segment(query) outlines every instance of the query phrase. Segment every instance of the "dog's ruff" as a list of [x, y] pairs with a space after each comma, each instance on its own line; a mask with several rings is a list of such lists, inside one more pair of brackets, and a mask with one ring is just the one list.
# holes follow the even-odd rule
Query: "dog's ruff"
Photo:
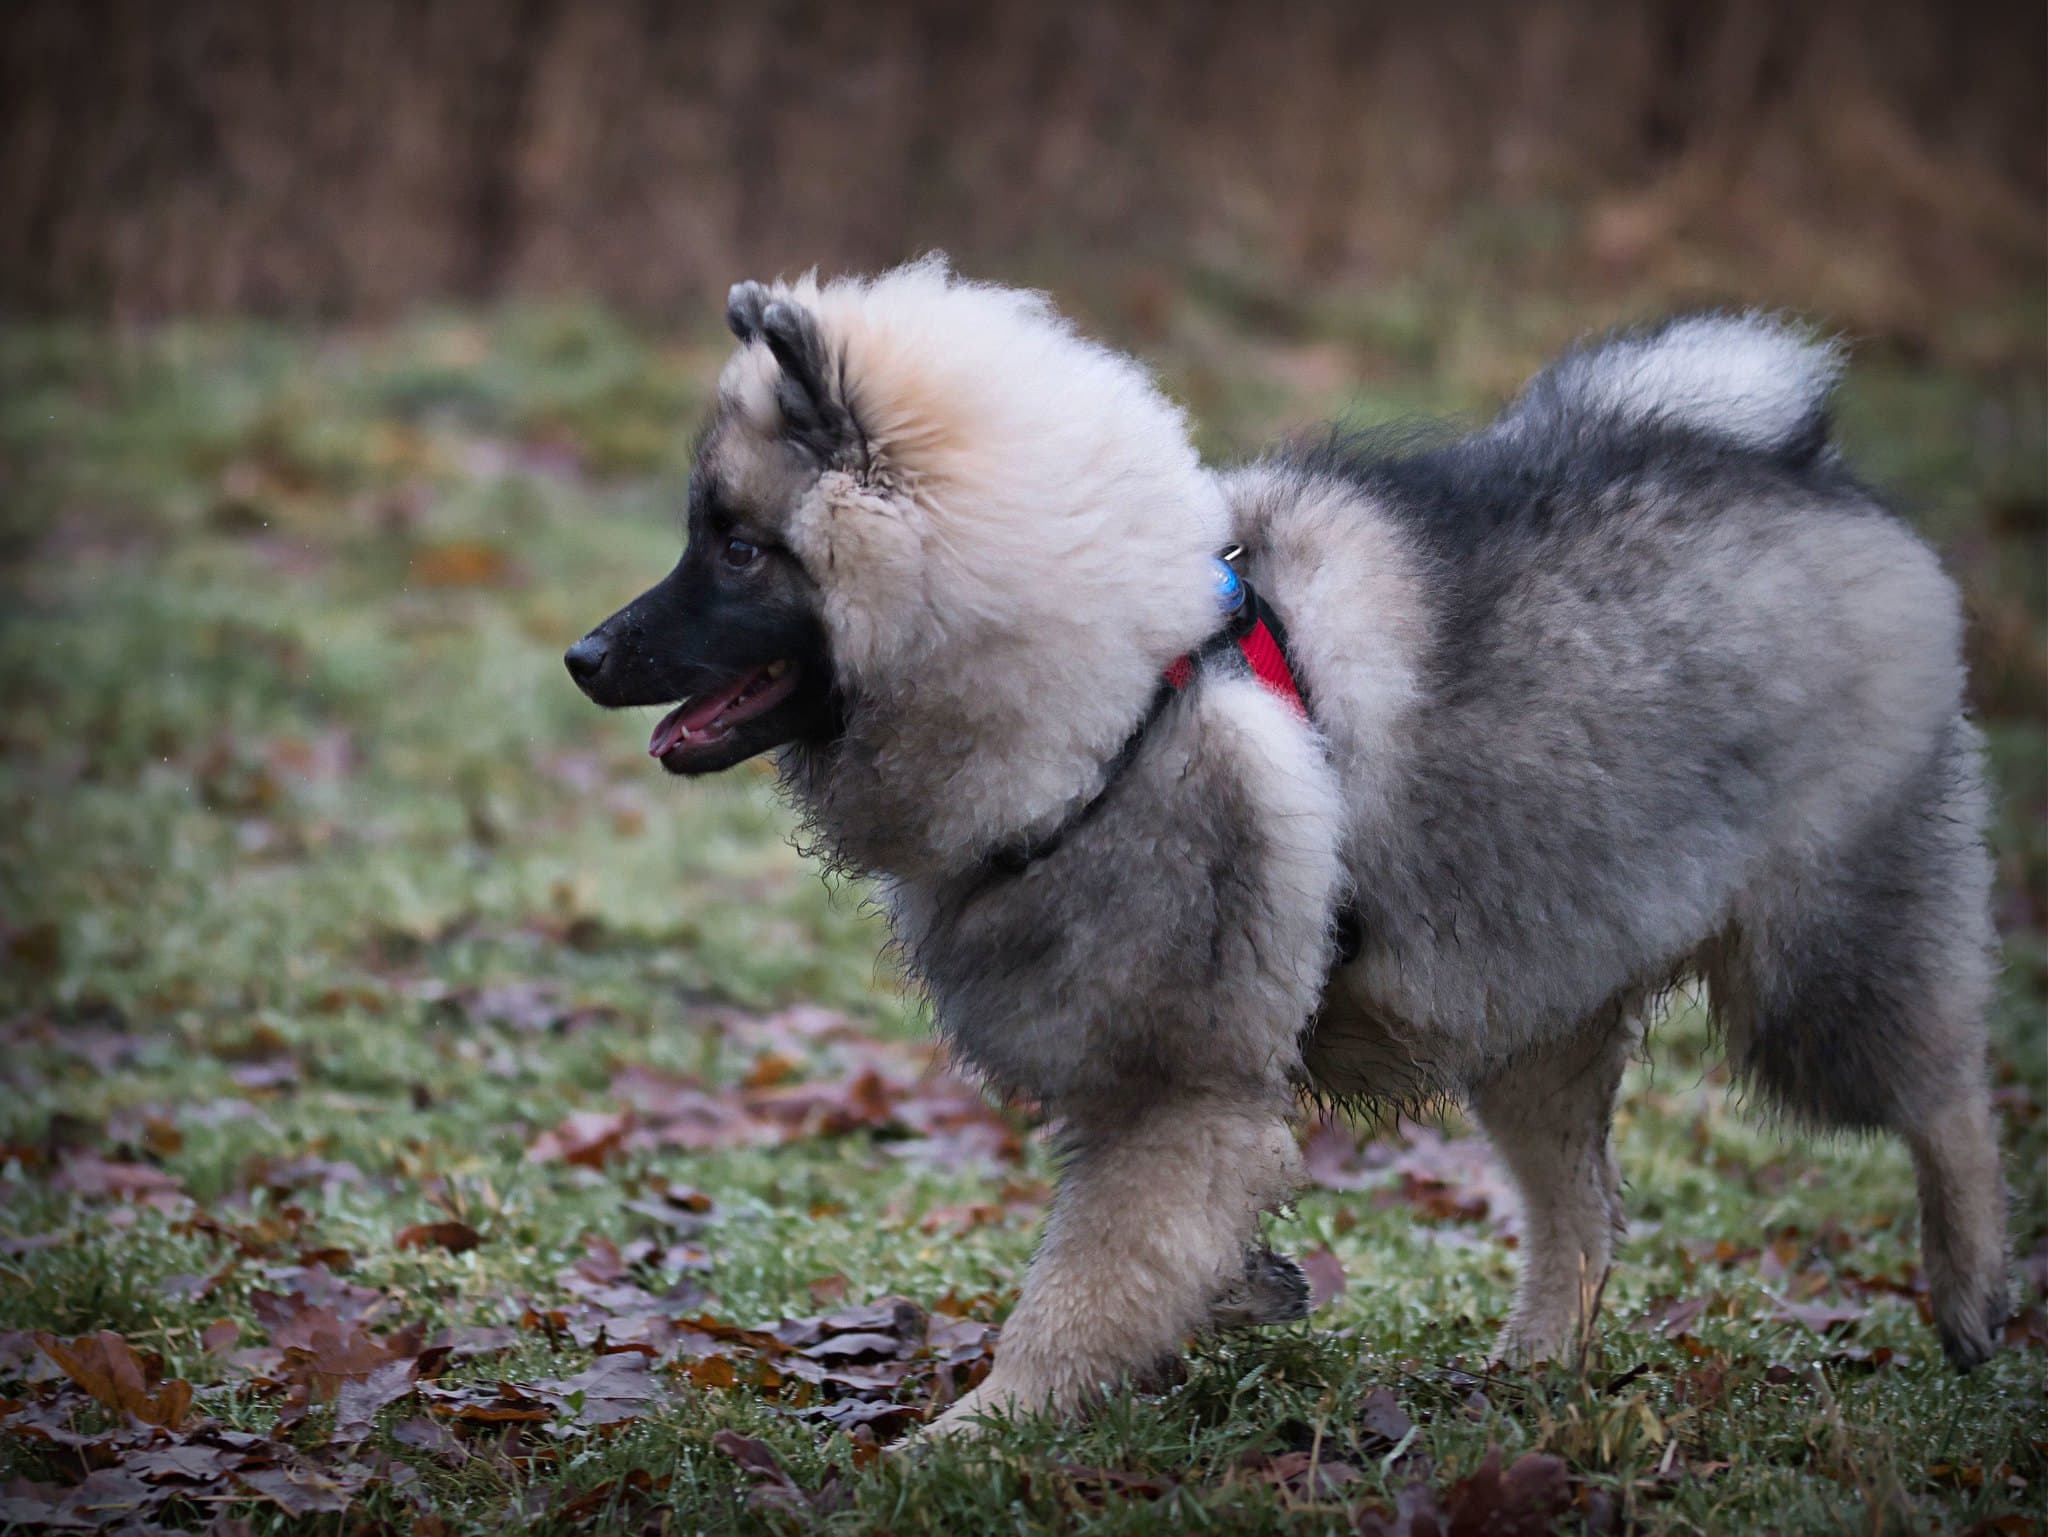
[[[784, 749], [783, 779], [827, 854], [877, 878], [905, 957], [953, 1050], [999, 1091], [1038, 1099], [1059, 1122], [1066, 1172], [990, 1378], [938, 1424], [952, 1432], [988, 1409], [1073, 1411], [1174, 1356], [1188, 1336], [1289, 1288], [1253, 1285], [1259, 1215], [1286, 1202], [1301, 1176], [1287, 1117], [1303, 1087], [1358, 1102], [1463, 1097], [1496, 1143], [1530, 1211], [1520, 1287], [1500, 1350], [1521, 1360], [1564, 1349], [1608, 1265], [1622, 1209], [1607, 1133], [1620, 1068], [1647, 1000], [1688, 972], [1706, 979], [1735, 1067], [1767, 1103], [1812, 1126], [1887, 1129], [1905, 1137], [1918, 1167], [1932, 1307], [1944, 1344], [1963, 1366], [1987, 1355], [2005, 1304], [2003, 1197], [1982, 1058], [1992, 967], [1979, 743], [1964, 714], [1959, 602], [1931, 553], [1844, 470], [1826, 435], [1838, 351], [1758, 316], [1693, 318], [1579, 349], [1539, 376], [1490, 428], [1428, 444], [1335, 441], [1218, 474], [1198, 463], [1184, 419], [1137, 365], [1079, 337], [1040, 296], [959, 282], [934, 260], [868, 280], [735, 291], [739, 335], [698, 469], [790, 551], [812, 584], [843, 698], [844, 733]], [[1215, 627], [1209, 553], [1233, 540], [1285, 627], [1312, 721], [1248, 676], [1206, 673], [1119, 757], [1169, 665]], [[999, 883], [980, 878], [991, 855], [1066, 827], [1056, 846]], [[1329, 976], [1335, 915], [1354, 901], [1362, 919], [1358, 955]], [[1116, 762], [1118, 791], [1071, 828]]]

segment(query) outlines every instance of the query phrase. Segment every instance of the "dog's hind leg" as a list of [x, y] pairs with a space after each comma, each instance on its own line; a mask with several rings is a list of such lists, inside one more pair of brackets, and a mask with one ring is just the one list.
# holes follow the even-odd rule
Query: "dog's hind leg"
[[1922, 1109], [1905, 1133], [1915, 1164], [1923, 1226], [1922, 1248], [1937, 1331], [1950, 1361], [1965, 1371], [1987, 1359], [2009, 1314], [2003, 1179], [1987, 1085], [1981, 1080], [1960, 1086], [1942, 1103]]
[[1178, 1099], [1154, 1105], [1121, 1125], [1109, 1114], [1070, 1125], [1065, 1140], [1066, 1167], [1043, 1240], [1002, 1334], [991, 1376], [930, 1428], [940, 1435], [970, 1429], [977, 1416], [992, 1412], [1077, 1411], [1125, 1377], [1145, 1378], [1174, 1359], [1187, 1336], [1208, 1324], [1215, 1299], [1242, 1277], [1259, 1214], [1286, 1201], [1300, 1182], [1300, 1158], [1280, 1105], [1213, 1099]]
[[1994, 938], [1988, 912], [1989, 867], [1978, 834], [1983, 812], [1973, 733], [1958, 720], [1947, 748], [1889, 817], [1880, 818], [1850, 847], [1777, 876], [1745, 897], [1729, 930], [1702, 957], [1733, 1067], [1776, 1107], [1817, 1130], [1887, 1130], [1902, 1136], [1914, 1160], [1921, 1213], [1923, 1257], [1936, 1329], [1951, 1360], [1965, 1370], [1989, 1356], [2008, 1308], [2004, 1183], [1987, 1080], [1985, 1015], [1992, 990]]
[[1618, 1008], [1604, 1013], [1578, 1032], [1516, 1058], [1506, 1070], [1476, 1088], [1470, 1098], [1473, 1111], [1506, 1167], [1522, 1201], [1522, 1264], [1513, 1309], [1496, 1349], [1501, 1358], [1518, 1363], [1561, 1358], [1591, 1321], [1623, 1222], [1619, 1178], [1609, 1145], [1613, 1105], [1628, 1049], [1635, 1038], [1630, 1015]]

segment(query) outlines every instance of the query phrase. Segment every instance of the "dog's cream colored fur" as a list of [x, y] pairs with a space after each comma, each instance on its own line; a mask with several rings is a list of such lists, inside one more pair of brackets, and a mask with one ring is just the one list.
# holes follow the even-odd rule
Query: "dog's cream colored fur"
[[[864, 703], [865, 726], [834, 791], [864, 805], [843, 851], [862, 866], [901, 878], [944, 871], [1017, 835], [1050, 827], [1094, 787], [1099, 763], [1119, 745], [1169, 662], [1214, 627], [1208, 559], [1229, 531], [1223, 497], [1194, 454], [1184, 419], [1131, 361], [1075, 336], [1040, 295], [963, 283], [933, 260], [865, 282], [799, 283], [787, 292], [810, 309], [850, 371], [847, 384], [868, 453], [858, 468], [828, 470], [788, 512], [782, 535], [819, 580], [835, 670]], [[737, 353], [720, 383], [743, 431], [721, 436], [717, 456], [748, 484], [783, 462], [768, 351], [758, 345]], [[1146, 601], [1130, 602], [1131, 570], [1150, 573]]]
[[[1739, 1067], [1798, 1117], [1904, 1133], [1919, 1164], [1937, 1321], [1959, 1362], [1982, 1358], [2003, 1297], [2001, 1203], [1981, 1065], [1988, 943], [1974, 739], [1961, 721], [1956, 598], [1930, 554], [1841, 474], [1815, 437], [1839, 358], [1760, 320], [1691, 322], [1568, 357], [1439, 474], [1419, 460], [1205, 472], [1180, 414], [1133, 363], [1081, 338], [1038, 296], [963, 283], [932, 261], [873, 278], [774, 289], [812, 317], [850, 433], [823, 463], [786, 433], [771, 349], [744, 328], [699, 466], [809, 573], [848, 705], [843, 736], [786, 753], [785, 781], [829, 852], [880, 880], [901, 943], [956, 1051], [999, 1089], [1039, 1099], [1061, 1125], [1067, 1172], [990, 1379], [938, 1423], [953, 1432], [990, 1410], [1078, 1409], [1120, 1380], [1143, 1377], [1242, 1294], [1258, 1215], [1285, 1201], [1299, 1174], [1286, 1119], [1303, 1081], [1356, 1098], [1464, 1095], [1500, 1149], [1529, 1209], [1523, 1282], [1501, 1348], [1522, 1359], [1561, 1351], [1605, 1275], [1621, 1213], [1607, 1124], [1641, 1001], [1687, 970], [1707, 976]], [[1314, 725], [1245, 676], [1208, 675], [1157, 722], [1113, 786], [1111, 763], [1146, 711], [1164, 667], [1215, 629], [1211, 552], [1234, 537], [1290, 630]], [[1458, 554], [1460, 508], [1428, 510], [1442, 483], [1475, 500], [1492, 484], [1542, 486], [1556, 510], [1526, 525], [1504, 504], [1492, 543]], [[1363, 952], [1331, 980], [1332, 917], [1348, 892], [1366, 915]], [[1019, 874], [990, 878], [990, 854], [1067, 829], [1065, 842]], [[1862, 987], [1884, 1006], [1865, 1034], [1833, 1002]], [[1903, 916], [1888, 946], [1844, 939], [1885, 918], [1887, 893]]]

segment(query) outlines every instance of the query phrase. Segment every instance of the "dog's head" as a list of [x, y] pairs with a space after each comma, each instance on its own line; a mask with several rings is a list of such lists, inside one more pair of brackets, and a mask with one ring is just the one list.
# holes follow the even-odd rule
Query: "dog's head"
[[1163, 664], [1213, 623], [1208, 554], [1223, 538], [1223, 503], [1196, 460], [1181, 415], [1130, 361], [1078, 337], [1038, 295], [961, 282], [933, 259], [871, 279], [734, 287], [726, 316], [740, 346], [724, 371], [692, 472], [687, 549], [670, 575], [576, 643], [565, 660], [582, 690], [603, 706], [674, 704], [649, 747], [671, 773], [706, 773], [791, 742], [817, 742], [915, 695], [928, 708], [957, 702], [989, 733], [1006, 710], [1059, 709], [1048, 735], [1114, 743]]

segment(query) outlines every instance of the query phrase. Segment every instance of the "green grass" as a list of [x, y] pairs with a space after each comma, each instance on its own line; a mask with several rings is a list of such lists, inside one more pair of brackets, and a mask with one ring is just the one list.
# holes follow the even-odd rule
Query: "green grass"
[[[109, 1328], [201, 1387], [201, 1406], [223, 1423], [274, 1424], [278, 1400], [235, 1385], [199, 1333], [222, 1317], [259, 1343], [261, 1267], [337, 1247], [350, 1253], [349, 1279], [428, 1327], [515, 1324], [526, 1304], [555, 1305], [587, 1234], [626, 1241], [651, 1229], [629, 1208], [660, 1179], [709, 1193], [716, 1206], [697, 1240], [718, 1317], [746, 1325], [819, 1312], [810, 1284], [843, 1276], [848, 1299], [1011, 1297], [1033, 1238], [1033, 1182], [1051, 1173], [1035, 1143], [1012, 1209], [964, 1234], [926, 1231], [925, 1213], [988, 1197], [980, 1172], [913, 1166], [869, 1134], [819, 1135], [774, 1148], [634, 1151], [597, 1172], [527, 1157], [533, 1137], [574, 1111], [609, 1108], [608, 1084], [637, 1064], [732, 1086], [757, 1069], [749, 1017], [800, 1003], [844, 1011], [860, 1031], [909, 1050], [920, 1016], [876, 962], [884, 935], [852, 889], [829, 891], [785, 842], [788, 822], [763, 771], [667, 783], [647, 762], [634, 722], [591, 710], [566, 682], [561, 648], [674, 559], [690, 425], [722, 351], [712, 338], [655, 342], [600, 314], [570, 309], [427, 318], [388, 331], [315, 334], [189, 325], [140, 336], [30, 326], [0, 335], [0, 1330]], [[609, 1435], [568, 1433], [524, 1469], [483, 1456], [455, 1469], [390, 1438], [389, 1410], [370, 1446], [418, 1473], [366, 1491], [356, 1512], [425, 1531], [557, 1530], [577, 1494], [638, 1469], [667, 1482], [653, 1504], [606, 1504], [590, 1520], [629, 1525], [666, 1505], [675, 1530], [816, 1523], [839, 1531], [1348, 1531], [1352, 1506], [1392, 1495], [1426, 1463], [1390, 1464], [1358, 1426], [1367, 1394], [1391, 1388], [1439, 1488], [1495, 1447], [1558, 1452], [1642, 1531], [1954, 1530], [2048, 1504], [2042, 1341], [2009, 1350], [1966, 1381], [1943, 1365], [1910, 1297], [1858, 1289], [1858, 1277], [1905, 1280], [1914, 1250], [1910, 1166], [1890, 1143], [1782, 1139], [1733, 1104], [1698, 1012], [1680, 1005], [1632, 1075], [1618, 1131], [1634, 1223], [1592, 1356], [1578, 1368], [1494, 1377], [1483, 1364], [1509, 1294], [1513, 1256], [1483, 1221], [1434, 1220], [1409, 1201], [1317, 1190], [1273, 1236], [1294, 1250], [1326, 1245], [1343, 1263], [1349, 1287], [1309, 1325], [1200, 1346], [1183, 1383], [1117, 1404], [1094, 1424], [1022, 1426], [971, 1449], [878, 1459], [748, 1387], [706, 1388], [669, 1373], [652, 1412]], [[2048, 1241], [2040, 717], [2014, 716], [2041, 674], [2041, 389], [1881, 360], [1859, 373], [1844, 416], [1852, 446], [1952, 556], [1980, 613], [2016, 615], [1984, 655], [2019, 681], [1987, 703], [2006, 798], [1999, 834], [2013, 964], [1996, 1026], [2021, 1253]], [[1483, 408], [1568, 318], [1432, 326], [1397, 303], [1247, 322], [1227, 297], [1190, 289], [1152, 350], [1216, 446], [1346, 410], [1370, 418]], [[187, 1211], [84, 1197], [54, 1177], [79, 1150], [160, 1166], [203, 1212], [295, 1230], [195, 1299], [167, 1279], [216, 1273], [232, 1257]], [[723, 1428], [765, 1438], [809, 1490], [839, 1464], [850, 1499], [830, 1513], [779, 1517], [745, 1502], [750, 1479], [710, 1438]], [[446, 1381], [567, 1376], [588, 1351], [523, 1331], [507, 1354], [455, 1365]], [[1255, 1476], [1256, 1458], [1315, 1446], [1363, 1471], [1337, 1495], [1293, 1495]], [[1846, 1340], [1771, 1321], [1772, 1296], [1853, 1297], [1869, 1310]], [[81, 1470], [0, 1422], [0, 1470], [65, 1483]], [[481, 1248], [397, 1249], [401, 1228], [456, 1212], [484, 1237]], [[474, 987], [541, 982], [553, 989], [541, 1019], [462, 1004]], [[1659, 1338], [1640, 1322], [1654, 1298], [1716, 1298], [1688, 1339]], [[284, 1194], [265, 1187], [285, 1160], [317, 1157], [361, 1174]], [[1149, 1475], [1135, 1493], [1106, 1494], [1072, 1469]], [[33, 1370], [0, 1351], [0, 1398], [22, 1398]], [[259, 1531], [293, 1523], [261, 1503], [245, 1509]]]

